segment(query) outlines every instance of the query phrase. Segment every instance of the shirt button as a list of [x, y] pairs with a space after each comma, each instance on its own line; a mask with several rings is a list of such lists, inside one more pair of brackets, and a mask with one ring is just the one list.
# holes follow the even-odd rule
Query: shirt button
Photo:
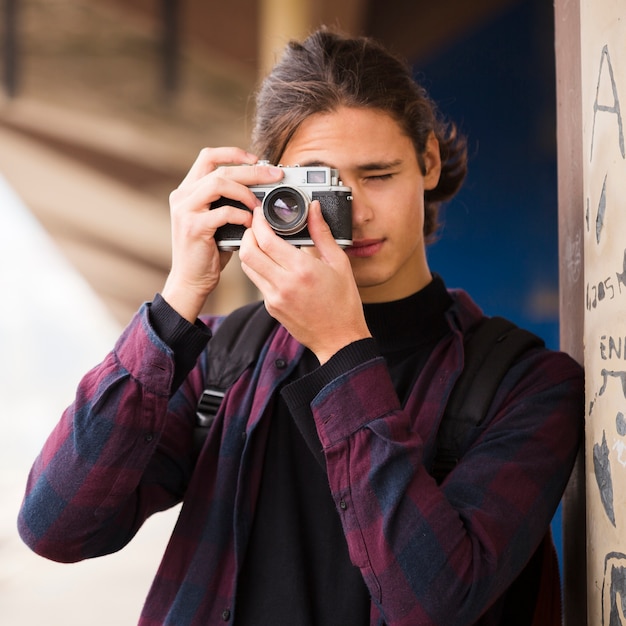
[[347, 503], [343, 500], [341, 500], [339, 504], [340, 508], [345, 511], [347, 508]]
[[230, 619], [231, 613], [229, 609], [225, 609], [222, 613], [221, 618], [222, 616], [223, 621], [227, 621]]
[[144, 435], [144, 441], [147, 443], [149, 443], [153, 441], [154, 437], [155, 436], [151, 433]]
[[279, 359], [276, 359], [275, 364], [278, 369], [285, 369], [287, 366], [287, 361], [281, 358], [277, 358]]

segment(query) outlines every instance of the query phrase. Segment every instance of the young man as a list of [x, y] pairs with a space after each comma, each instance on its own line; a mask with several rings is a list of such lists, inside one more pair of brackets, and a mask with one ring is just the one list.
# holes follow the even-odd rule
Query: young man
[[[234, 148], [204, 149], [178, 189], [171, 194], [173, 255], [171, 271], [161, 294], [139, 311], [104, 362], [88, 373], [32, 469], [19, 521], [22, 537], [37, 553], [63, 562], [111, 553], [125, 546], [149, 515], [183, 501], [180, 518], [143, 609], [140, 624], [335, 625], [560, 624], [558, 578], [548, 528], [571, 471], [582, 432], [583, 390], [581, 369], [566, 355], [537, 347], [516, 361], [498, 389], [484, 428], [472, 433], [462, 458], [440, 486], [431, 476], [437, 430], [449, 395], [464, 365], [464, 339], [484, 316], [464, 291], [449, 291], [427, 265], [426, 242], [436, 229], [438, 204], [454, 195], [466, 174], [465, 145], [452, 126], [441, 122], [434, 106], [403, 63], [370, 40], [344, 38], [321, 29], [302, 43], [292, 43], [259, 92], [253, 154]], [[229, 223], [245, 226], [239, 253], [242, 268], [262, 293], [267, 310], [280, 323], [260, 358], [229, 390], [197, 461], [191, 444], [196, 408], [206, 373], [205, 347], [220, 319], [197, 317], [229, 256], [213, 240], [217, 228]], [[259, 158], [286, 165], [334, 167], [353, 194], [352, 247], [340, 248], [313, 201], [307, 223], [315, 246], [298, 248], [277, 235], [265, 220], [249, 184], [274, 185], [282, 179], [284, 170], [257, 162]], [[211, 208], [222, 197], [244, 204], [252, 213], [232, 204]], [[530, 561], [530, 581], [514, 584]]]

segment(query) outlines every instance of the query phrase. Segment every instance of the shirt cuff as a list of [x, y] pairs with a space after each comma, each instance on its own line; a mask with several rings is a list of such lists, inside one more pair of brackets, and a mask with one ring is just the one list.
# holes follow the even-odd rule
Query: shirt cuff
[[347, 345], [330, 358], [326, 363], [309, 374], [284, 387], [281, 394], [292, 414], [296, 419], [304, 413], [309, 416], [311, 412], [310, 406], [317, 394], [327, 385], [345, 373], [366, 362], [381, 356], [376, 341], [372, 338], [366, 338]]
[[192, 324], [177, 313], [163, 298], [160, 294], [156, 294], [152, 302], [148, 305], [150, 322], [158, 336], [171, 348], [174, 355], [175, 371], [172, 386], [172, 393], [177, 389], [195, 365], [199, 356], [206, 346], [212, 334], [209, 328], [199, 320]]

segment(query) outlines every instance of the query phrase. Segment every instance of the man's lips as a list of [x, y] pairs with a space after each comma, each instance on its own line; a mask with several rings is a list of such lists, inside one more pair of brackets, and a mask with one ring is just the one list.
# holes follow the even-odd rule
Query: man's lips
[[346, 248], [346, 252], [349, 256], [361, 258], [364, 258], [372, 256], [378, 252], [383, 245], [384, 241], [383, 239], [361, 239], [359, 240], [353, 240], [352, 245]]

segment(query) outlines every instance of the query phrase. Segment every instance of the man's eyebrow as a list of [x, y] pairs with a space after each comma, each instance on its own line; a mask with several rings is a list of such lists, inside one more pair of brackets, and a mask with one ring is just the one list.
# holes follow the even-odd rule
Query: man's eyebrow
[[401, 165], [402, 163], [401, 159], [397, 159], [392, 161], [384, 161], [364, 163], [356, 166], [355, 169], [362, 172], [377, 171], [394, 169]]
[[332, 167], [332, 165], [319, 161], [305, 161], [307, 162], [302, 162], [298, 164], [299, 166], [304, 167]]
[[[402, 159], [398, 159], [391, 161], [369, 162], [355, 165], [353, 169], [360, 172], [365, 172], [387, 170], [394, 169], [402, 164]], [[318, 161], [311, 161], [299, 164], [303, 167], [334, 167], [331, 165]]]

